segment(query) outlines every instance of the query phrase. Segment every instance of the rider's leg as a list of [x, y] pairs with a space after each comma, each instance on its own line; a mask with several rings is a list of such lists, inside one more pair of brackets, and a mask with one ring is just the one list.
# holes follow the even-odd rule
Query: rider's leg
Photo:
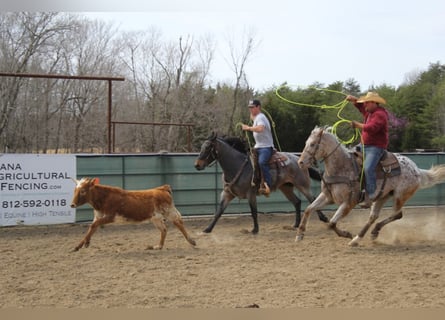
[[370, 199], [371, 200], [375, 200], [376, 196], [376, 174], [375, 170], [381, 158], [384, 153], [384, 149], [379, 147], [371, 146], [365, 146], [364, 149], [364, 168], [366, 180], [366, 190]]
[[272, 183], [272, 181], [269, 169], [269, 161], [272, 155], [273, 149], [271, 148], [259, 148], [256, 150], [258, 154], [258, 162], [264, 179], [265, 185], [265, 187], [263, 193], [267, 196], [270, 192], [270, 187]]

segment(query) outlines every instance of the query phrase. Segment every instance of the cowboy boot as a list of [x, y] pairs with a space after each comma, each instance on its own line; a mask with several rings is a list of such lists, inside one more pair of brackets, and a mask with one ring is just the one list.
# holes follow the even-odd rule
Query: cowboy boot
[[361, 208], [370, 208], [372, 204], [376, 199], [375, 195], [370, 196], [368, 193], [369, 192], [363, 192], [362, 190], [362, 198], [360, 203], [359, 204]]
[[269, 197], [270, 193], [270, 189], [267, 183], [265, 181], [263, 185], [259, 190], [259, 193], [267, 197]]

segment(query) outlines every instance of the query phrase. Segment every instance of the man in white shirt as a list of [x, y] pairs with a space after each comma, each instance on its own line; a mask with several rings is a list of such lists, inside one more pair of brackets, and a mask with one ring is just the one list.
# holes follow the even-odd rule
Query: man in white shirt
[[264, 186], [259, 189], [259, 193], [269, 196], [270, 192], [270, 187], [272, 182], [268, 163], [273, 153], [274, 146], [270, 123], [265, 114], [261, 112], [261, 102], [255, 99], [250, 101], [248, 105], [250, 112], [250, 116], [253, 121], [253, 125], [249, 126], [245, 124], [242, 124], [242, 130], [253, 132], [253, 136], [255, 140], [255, 145], [254, 147], [258, 157], [258, 163], [262, 172], [264, 181]]

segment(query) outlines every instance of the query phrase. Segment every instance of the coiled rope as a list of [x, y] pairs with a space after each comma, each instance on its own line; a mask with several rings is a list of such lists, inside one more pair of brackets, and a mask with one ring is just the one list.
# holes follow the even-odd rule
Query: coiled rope
[[[347, 123], [350, 127], [351, 120], [346, 119], [341, 116], [341, 113], [346, 106], [349, 102], [346, 98], [347, 95], [345, 93], [329, 89], [320, 88], [314, 87], [309, 87], [312, 89], [334, 93], [346, 96], [342, 101], [334, 105], [318, 105], [302, 103], [292, 101], [280, 95], [279, 90], [286, 86], [282, 86], [277, 88], [275, 94], [281, 99], [291, 104], [297, 105], [305, 107], [313, 107], [325, 109], [338, 109], [337, 116], [340, 120], [334, 123], [332, 127], [331, 131], [343, 145], [347, 145], [351, 144], [358, 139], [361, 141], [361, 131], [357, 128], [355, 128], [353, 134], [350, 139], [346, 140], [341, 139], [337, 134], [337, 127], [341, 124]], [[360, 185], [362, 185], [364, 177], [364, 161], [360, 173]], [[363, 156], [365, 159], [365, 151], [363, 147]]]
[[[275, 140], [277, 144], [278, 149], [281, 153], [281, 148], [278, 137], [276, 131], [276, 124], [273, 119], [269, 112], [262, 107], [261, 110], [261, 112], [265, 114], [269, 120], [271, 127], [272, 132]], [[254, 143], [251, 142], [248, 132], [246, 130], [245, 135], [250, 148], [251, 150]], [[239, 122], [237, 124], [236, 122], [235, 128], [241, 127], [243, 123]], [[251, 120], [250, 119], [249, 124], [251, 124], [254, 122]]]
[[276, 89], [275, 93], [277, 97], [286, 102], [291, 104], [300, 106], [305, 107], [309, 107], [325, 109], [338, 109], [337, 116], [340, 120], [336, 122], [332, 125], [331, 131], [343, 145], [347, 145], [352, 143], [358, 139], [362, 137], [359, 128], [355, 128], [352, 136], [348, 140], [344, 140], [337, 135], [337, 129], [339, 125], [346, 123], [349, 125], [352, 121], [342, 117], [341, 114], [343, 110], [349, 102], [346, 97], [348, 95], [344, 93], [339, 91], [323, 88], [313, 87], [309, 87], [309, 89], [334, 93], [336, 94], [343, 95], [345, 98], [341, 101], [336, 104], [332, 105], [319, 105], [303, 103], [298, 102], [290, 100], [282, 96], [279, 91], [283, 88], [289, 86], [281, 86]]
[[[346, 93], [326, 88], [310, 87], [308, 88], [311, 89], [333, 93], [345, 96], [345, 98], [341, 101], [333, 105], [319, 105], [297, 102], [286, 98], [280, 94], [280, 89], [284, 88], [288, 88], [289, 86], [285, 85], [277, 88], [275, 92], [276, 96], [287, 103], [299, 106], [305, 107], [309, 107], [325, 109], [338, 109], [337, 116], [340, 119], [334, 123], [331, 127], [331, 131], [337, 138], [341, 144], [346, 145], [352, 144], [357, 139], [361, 141], [361, 133], [359, 129], [355, 128], [352, 135], [349, 139], [345, 140], [340, 137], [337, 133], [337, 129], [340, 125], [344, 124], [348, 124], [349, 128], [352, 121], [341, 116], [343, 110], [349, 102], [346, 98], [347, 94]], [[274, 138], [277, 144], [278, 150], [281, 151], [281, 147], [279, 141], [276, 131], [276, 124], [273, 119], [269, 112], [264, 108], [262, 108], [262, 112], [267, 116], [271, 124], [271, 129], [272, 129]], [[247, 132], [244, 132], [249, 145], [252, 148], [253, 143], [251, 141], [249, 136]], [[241, 127], [243, 123], [239, 122], [235, 124], [235, 128]], [[249, 124], [253, 122], [250, 120]]]

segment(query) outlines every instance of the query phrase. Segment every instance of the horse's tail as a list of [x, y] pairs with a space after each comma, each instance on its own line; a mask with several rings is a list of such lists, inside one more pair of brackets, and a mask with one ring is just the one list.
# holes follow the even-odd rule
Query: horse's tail
[[421, 169], [421, 180], [420, 189], [424, 189], [432, 187], [437, 184], [444, 183], [445, 181], [445, 165], [435, 165], [437, 166], [432, 166], [429, 170]]
[[313, 169], [313, 168], [310, 167], [308, 168], [309, 172], [310, 178], [318, 181], [321, 181], [322, 177], [318, 170]]

